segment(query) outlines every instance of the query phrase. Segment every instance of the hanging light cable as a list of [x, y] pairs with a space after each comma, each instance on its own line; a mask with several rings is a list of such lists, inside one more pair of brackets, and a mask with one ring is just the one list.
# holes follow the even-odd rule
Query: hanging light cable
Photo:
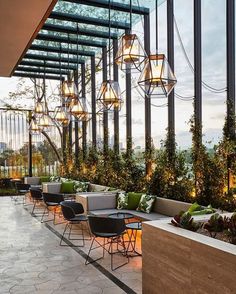
[[118, 81], [116, 81], [112, 80], [111, 67], [111, 1], [109, 0], [109, 16], [108, 14], [109, 22], [109, 46], [108, 50], [109, 64], [109, 69], [108, 76], [109, 74], [108, 80], [102, 82], [102, 84], [98, 95], [97, 102], [102, 106], [103, 110], [112, 110], [116, 109], [119, 110], [121, 109], [122, 101], [120, 87]]
[[[76, 119], [85, 121], [88, 117], [88, 112], [87, 110], [85, 97], [79, 97], [79, 91], [78, 86], [79, 88], [78, 80], [76, 84], [76, 85], [78, 96], [74, 99], [72, 100], [71, 105], [70, 111], [71, 113]], [[78, 73], [79, 57], [78, 51], [79, 49], [79, 25], [77, 22], [77, 71]]]
[[177, 81], [175, 76], [169, 64], [167, 59], [164, 54], [159, 54], [158, 49], [158, 0], [156, 0], [156, 50], [155, 54], [152, 54], [147, 57], [144, 62], [144, 67], [142, 72], [139, 78], [138, 83], [139, 85], [148, 97], [157, 98], [162, 98], [167, 97], [173, 89]]
[[59, 61], [60, 71], [60, 101], [61, 105], [56, 107], [54, 113], [55, 111], [54, 119], [58, 125], [62, 127], [66, 127], [69, 125], [70, 121], [70, 116], [68, 112], [68, 110], [65, 104], [65, 97], [61, 94], [63, 82], [62, 80], [61, 67], [61, 50], [62, 52], [61, 43], [60, 45], [60, 57]]
[[77, 88], [74, 81], [73, 82], [72, 76], [69, 69], [69, 65], [70, 49], [69, 50], [70, 45], [70, 41], [69, 32], [68, 34], [68, 76], [67, 80], [63, 81], [62, 84], [62, 93], [64, 97], [74, 99], [76, 98], [78, 93], [77, 92]]
[[146, 53], [137, 35], [133, 33], [132, 32], [132, 0], [130, 0], [130, 27], [129, 32], [127, 32], [121, 37], [115, 61], [122, 71], [126, 71], [129, 72], [133, 71], [137, 71], [141, 72], [142, 71], [143, 61], [144, 61], [146, 57]]

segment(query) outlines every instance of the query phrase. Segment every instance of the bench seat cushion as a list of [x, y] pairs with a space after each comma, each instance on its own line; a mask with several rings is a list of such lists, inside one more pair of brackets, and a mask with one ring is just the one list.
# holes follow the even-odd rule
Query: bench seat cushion
[[108, 215], [114, 213], [121, 212], [126, 213], [130, 213], [134, 215], [134, 217], [144, 220], [156, 220], [166, 218], [168, 218], [169, 217], [155, 212], [147, 213], [142, 212], [134, 210], [130, 210], [124, 209], [126, 210], [108, 209], [100, 209], [98, 210], [93, 210], [88, 213], [99, 216], [104, 215]]

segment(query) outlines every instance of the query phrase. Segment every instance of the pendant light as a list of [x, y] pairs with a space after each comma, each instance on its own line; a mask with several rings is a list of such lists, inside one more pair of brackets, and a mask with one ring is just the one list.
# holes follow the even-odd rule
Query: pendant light
[[73, 80], [72, 76], [69, 71], [69, 49], [70, 43], [69, 32], [68, 35], [68, 79], [62, 82], [62, 86], [61, 91], [62, 91], [62, 95], [67, 98], [72, 98], [72, 99], [76, 98], [78, 94], [77, 92], [77, 88], [74, 81]]
[[130, 31], [121, 37], [115, 61], [122, 71], [128, 71], [126, 72], [136, 71], [141, 72], [142, 68], [143, 61], [144, 61], [146, 57], [146, 53], [137, 35], [132, 33], [132, 0], [130, 0]]
[[[56, 123], [58, 125], [62, 127], [66, 127], [69, 125], [70, 121], [70, 115], [68, 107], [66, 105], [65, 101], [65, 97], [62, 92], [61, 94], [60, 92], [60, 103], [61, 105], [56, 107], [54, 111], [54, 120]], [[60, 69], [60, 90], [61, 92], [63, 88], [62, 86], [63, 84], [61, 70], [61, 44], [60, 47], [60, 57], [59, 61]]]
[[31, 135], [39, 135], [41, 133], [42, 129], [43, 128], [39, 126], [37, 122], [35, 117], [32, 117], [29, 127], [29, 131]]
[[[88, 113], [86, 105], [86, 98], [84, 97], [78, 97], [79, 95], [79, 91], [78, 86], [79, 88], [78, 80], [76, 84], [75, 83], [76, 89], [78, 94], [76, 98], [71, 101], [70, 112], [77, 120], [83, 120], [83, 121], [87, 120], [88, 116]], [[78, 73], [79, 57], [78, 51], [79, 49], [79, 25], [77, 22], [77, 71]]]
[[145, 59], [144, 63], [144, 67], [142, 72], [139, 78], [138, 83], [139, 85], [147, 96], [153, 98], [163, 98], [167, 97], [173, 89], [177, 81], [175, 76], [169, 64], [167, 59], [164, 54], [159, 54], [158, 51], [158, 1], [156, 0], [156, 53], [150, 55]]
[[45, 111], [45, 106], [43, 102], [39, 100], [35, 103], [34, 113], [36, 114], [40, 114], [39, 115], [44, 113]]
[[115, 81], [111, 79], [111, 1], [109, 0], [109, 79], [105, 81], [103, 81], [98, 95], [97, 101], [105, 111], [108, 110], [119, 110], [121, 109], [122, 101], [120, 87], [118, 81]]

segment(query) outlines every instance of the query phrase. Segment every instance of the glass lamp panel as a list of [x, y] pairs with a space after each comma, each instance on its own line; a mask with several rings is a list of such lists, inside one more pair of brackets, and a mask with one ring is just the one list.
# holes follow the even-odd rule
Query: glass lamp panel
[[138, 83], [139, 85], [145, 93], [153, 98], [164, 98], [168, 96], [173, 89], [177, 81], [173, 72], [164, 54], [156, 54], [154, 55], [149, 55], [144, 62], [144, 68], [140, 76]]
[[86, 102], [86, 98], [78, 98], [78, 99], [72, 102], [71, 109], [70, 111], [72, 115], [76, 117], [78, 120], [82, 120], [84, 121], [88, 119], [88, 112]]
[[29, 127], [29, 131], [31, 135], [36, 135], [40, 134], [40, 132], [44, 129], [38, 125], [36, 121], [37, 120], [32, 119]]
[[35, 105], [34, 112], [37, 114], [43, 114], [45, 111], [45, 106], [43, 102], [41, 101], [37, 101]]
[[69, 81], [64, 81], [62, 84], [62, 94], [65, 98], [66, 97], [76, 98], [78, 94], [77, 92], [77, 88], [74, 82], [67, 80]]
[[60, 126], [64, 127], [69, 125], [70, 121], [70, 115], [67, 108], [63, 106], [59, 106], [55, 108], [55, 112], [54, 119], [57, 123]]
[[123, 71], [140, 71], [142, 70], [143, 62], [146, 58], [146, 54], [137, 35], [135, 34], [126, 34], [121, 37], [117, 53], [115, 60], [118, 65]]
[[43, 128], [44, 131], [49, 131], [51, 126], [53, 125], [51, 119], [47, 114], [43, 114], [40, 118], [39, 116], [38, 125], [38, 126]]
[[120, 109], [122, 101], [121, 97], [121, 93], [120, 89], [119, 84], [117, 81], [107, 80], [102, 83], [97, 100], [103, 109], [104, 110], [109, 110]]

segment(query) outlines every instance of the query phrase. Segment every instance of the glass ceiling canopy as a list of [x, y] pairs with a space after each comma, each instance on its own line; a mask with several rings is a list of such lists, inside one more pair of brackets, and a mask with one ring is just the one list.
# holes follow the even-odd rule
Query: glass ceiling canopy
[[[93, 55], [101, 56], [101, 48], [106, 47], [108, 43], [109, 31], [109, 0], [59, 0], [30, 47], [26, 53], [24, 58], [16, 69], [15, 75], [19, 72], [23, 72], [23, 65], [32, 66], [33, 72], [35, 74], [37, 66], [41, 66], [43, 59], [45, 67], [49, 67], [55, 61], [54, 68], [65, 67], [66, 60], [69, 60], [69, 66], [75, 66], [77, 60], [81, 63]], [[130, 29], [130, 0], [115, 0], [110, 2], [111, 10], [111, 39], [117, 38], [123, 34], [125, 29]], [[132, 0], [132, 26], [141, 20], [144, 14], [149, 14], [151, 10], [155, 7], [155, 0]], [[157, 4], [161, 5], [166, 0], [159, 0]], [[26, 74], [30, 75], [29, 68]], [[51, 74], [54, 71], [50, 70]]]

